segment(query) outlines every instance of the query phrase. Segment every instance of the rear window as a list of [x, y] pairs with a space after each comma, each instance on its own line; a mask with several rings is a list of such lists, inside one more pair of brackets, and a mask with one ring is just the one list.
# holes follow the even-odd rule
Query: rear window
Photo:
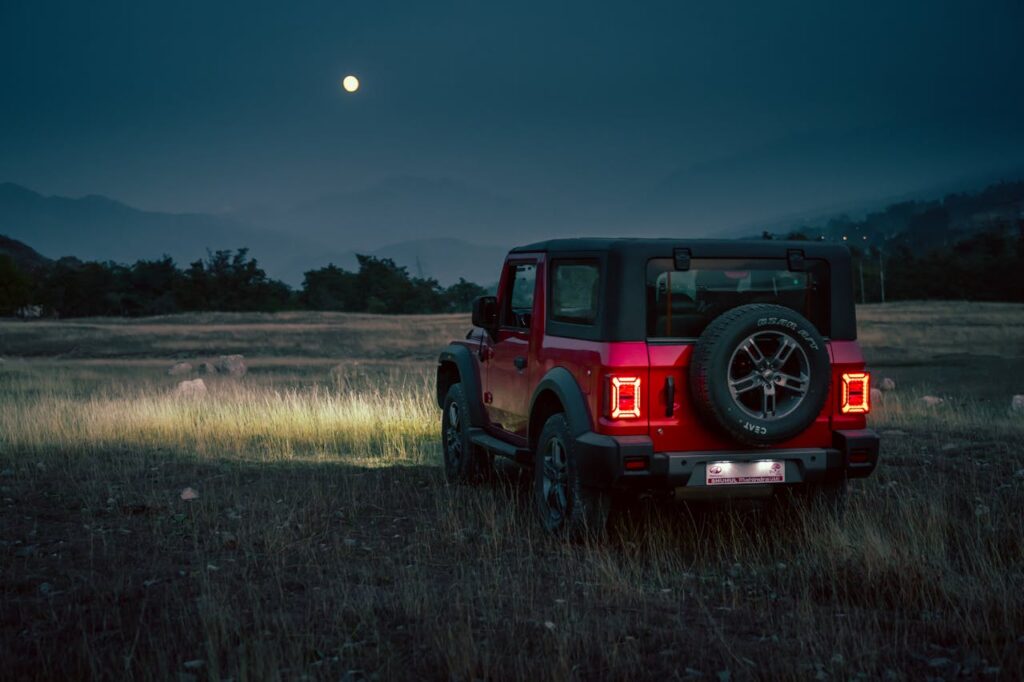
[[555, 261], [552, 266], [551, 318], [558, 321], [583, 324], [590, 324], [595, 321], [597, 313], [599, 270], [598, 261]]
[[828, 267], [826, 261], [810, 259], [805, 262], [805, 271], [789, 271], [785, 259], [692, 259], [689, 271], [675, 270], [673, 258], [649, 260], [646, 279], [647, 335], [651, 338], [691, 338], [699, 336], [712, 319], [729, 309], [752, 303], [771, 303], [791, 308], [808, 318], [824, 336], [829, 336], [828, 285]]

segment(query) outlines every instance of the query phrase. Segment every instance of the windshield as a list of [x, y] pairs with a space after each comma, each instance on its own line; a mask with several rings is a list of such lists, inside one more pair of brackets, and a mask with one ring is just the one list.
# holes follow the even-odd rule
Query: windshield
[[647, 337], [693, 338], [700, 335], [711, 320], [727, 310], [750, 303], [771, 303], [791, 308], [808, 318], [824, 336], [829, 336], [828, 295], [828, 267], [825, 261], [808, 259], [804, 271], [790, 271], [784, 259], [693, 259], [689, 270], [675, 270], [673, 258], [649, 260], [647, 271]]

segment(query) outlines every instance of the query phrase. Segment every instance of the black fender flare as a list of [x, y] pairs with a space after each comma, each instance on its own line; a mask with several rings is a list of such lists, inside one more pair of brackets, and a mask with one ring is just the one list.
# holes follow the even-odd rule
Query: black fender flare
[[439, 355], [437, 371], [437, 403], [443, 410], [445, 397], [442, 393], [442, 378], [441, 373], [443, 365], [450, 362], [455, 365], [459, 374], [459, 381], [464, 387], [469, 403], [470, 421], [473, 426], [484, 427], [485, 421], [482, 402], [483, 398], [478, 366], [471, 350], [465, 346], [455, 343], [451, 343]]
[[[545, 374], [535, 389], [531, 398], [529, 414], [532, 420], [538, 398], [548, 391], [555, 394], [562, 406], [571, 432], [574, 437], [578, 437], [593, 430], [593, 421], [581, 388], [571, 373], [563, 367], [554, 367]], [[536, 434], [529, 433], [531, 441]], [[540, 424], [537, 428], [542, 428], [544, 424]]]

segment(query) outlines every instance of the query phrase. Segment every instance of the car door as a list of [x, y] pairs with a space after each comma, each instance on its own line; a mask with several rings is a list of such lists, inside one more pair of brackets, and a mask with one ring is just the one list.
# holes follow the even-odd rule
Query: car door
[[509, 261], [503, 274], [502, 291], [499, 297], [499, 328], [488, 355], [486, 389], [490, 401], [487, 406], [492, 427], [517, 437], [526, 438], [530, 392], [530, 348], [534, 309], [538, 263], [535, 257]]

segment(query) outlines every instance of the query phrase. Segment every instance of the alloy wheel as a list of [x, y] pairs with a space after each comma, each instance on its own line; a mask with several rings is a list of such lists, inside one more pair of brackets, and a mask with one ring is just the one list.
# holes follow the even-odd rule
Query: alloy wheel
[[782, 331], [766, 331], [752, 334], [742, 341], [734, 351], [730, 359], [727, 378], [730, 393], [736, 405], [748, 416], [765, 421], [781, 419], [796, 410], [803, 401], [810, 386], [810, 364], [807, 354], [795, 338]]
[[549, 517], [554, 522], [559, 522], [566, 517], [568, 506], [568, 494], [567, 490], [568, 474], [568, 465], [564, 443], [556, 437], [549, 440], [545, 448], [543, 460], [543, 480], [542, 493]]
[[454, 470], [458, 470], [463, 456], [463, 448], [462, 427], [458, 405], [455, 401], [449, 403], [447, 414], [447, 423], [445, 427], [445, 454], [450, 467]]

